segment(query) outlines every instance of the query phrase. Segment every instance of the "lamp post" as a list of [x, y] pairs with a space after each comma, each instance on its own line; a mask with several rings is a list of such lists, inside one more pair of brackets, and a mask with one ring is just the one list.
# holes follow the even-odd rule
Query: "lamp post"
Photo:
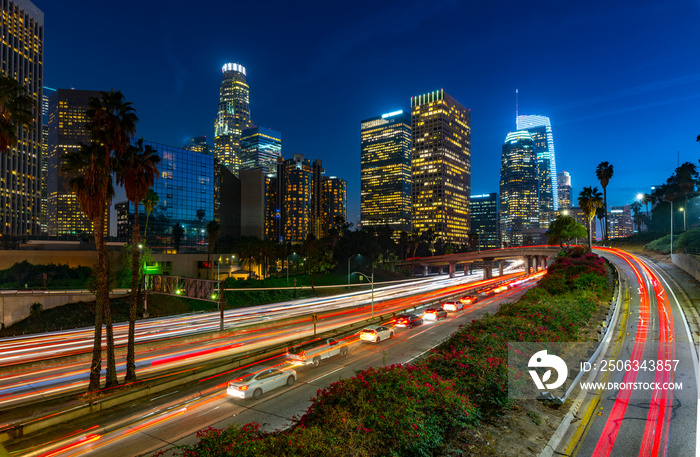
[[293, 253], [289, 255], [288, 254], [286, 261], [286, 270], [287, 276], [286, 281], [288, 285], [289, 283], [289, 258], [294, 255], [296, 255], [297, 254]]
[[374, 315], [374, 296], [373, 292], [374, 290], [373, 283], [374, 285], [373, 278], [373, 273], [374, 275], [373, 267], [373, 263], [372, 265], [372, 270], [371, 277], [369, 277], [365, 274], [360, 272], [353, 272], [353, 274], [357, 274], [360, 275], [368, 280], [370, 280], [371, 284], [371, 316], [373, 319]]
[[350, 285], [350, 265], [351, 259], [357, 256], [360, 256], [359, 252], [358, 254], [352, 255], [348, 260], [348, 285]]
[[670, 211], [671, 219], [670, 223], [671, 227], [670, 234], [671, 234], [670, 239], [670, 254], [672, 257], [673, 251], [673, 215], [673, 202], [671, 199], [670, 203], [671, 207], [671, 213]]
[[683, 207], [682, 206], [679, 210], [683, 213], [683, 219], [684, 225], [683, 223], [684, 231], [686, 231], [686, 215]]

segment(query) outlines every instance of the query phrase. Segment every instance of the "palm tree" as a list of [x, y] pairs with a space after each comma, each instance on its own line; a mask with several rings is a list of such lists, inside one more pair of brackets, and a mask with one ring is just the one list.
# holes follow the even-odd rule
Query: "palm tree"
[[144, 246], [147, 242], [147, 231], [149, 219], [151, 213], [156, 207], [159, 201], [159, 197], [157, 193], [151, 188], [150, 188], [142, 202], [147, 215], [146, 218], [146, 222], [144, 232]]
[[[220, 226], [218, 221], [213, 220], [208, 223], [206, 228], [208, 236], [208, 251], [207, 264], [210, 265], [210, 270], [211, 268], [210, 257], [220, 233]], [[219, 280], [219, 278], [216, 279]]]
[[32, 101], [31, 97], [27, 96], [22, 85], [14, 79], [5, 77], [0, 77], [0, 152], [6, 153], [9, 148], [17, 144], [17, 128], [20, 126], [27, 126], [31, 125], [34, 119], [32, 112]]
[[648, 193], [643, 193], [639, 203], [641, 203], [645, 205], [646, 212], [647, 232], [648, 230], [648, 224], [650, 220], [649, 207], [649, 203], [653, 201], [653, 197]]
[[600, 182], [603, 189], [603, 194], [605, 213], [604, 212], [605, 224], [604, 237], [607, 241], [608, 237], [608, 227], [607, 212], [608, 208], [607, 201], [607, 194], [606, 189], [609, 182], [613, 175], [613, 165], [606, 161], [599, 163], [596, 169], [596, 175]]
[[[85, 128], [90, 135], [92, 142], [102, 147], [103, 151], [102, 160], [102, 167], [105, 172], [97, 176], [102, 179], [101, 188], [106, 189], [111, 186], [111, 174], [115, 158], [118, 163], [126, 153], [136, 130], [137, 117], [131, 103], [126, 101], [124, 95], [119, 91], [110, 90], [110, 92], [101, 92], [101, 97], [91, 97], [88, 102], [88, 108], [85, 114], [86, 120]], [[109, 301], [109, 283], [104, 244], [98, 245], [98, 260], [104, 263], [99, 270], [101, 275], [97, 278], [97, 294], [103, 299], [107, 340], [107, 354], [106, 387], [111, 387], [118, 384], [116, 369], [111, 311]], [[107, 207], [113, 196], [103, 192], [99, 195], [102, 199], [99, 203], [104, 210], [100, 213], [101, 220], [100, 227], [104, 227], [104, 221]]]
[[[87, 145], [81, 144], [79, 149], [70, 151], [64, 156], [61, 169], [69, 178], [68, 185], [76, 196], [82, 211], [92, 222], [98, 257], [96, 268], [96, 274], [99, 288], [105, 285], [99, 281], [105, 281], [107, 277], [105, 269], [104, 248], [105, 201], [114, 194], [111, 179], [106, 179], [111, 174], [111, 167], [106, 167], [102, 155], [102, 147], [94, 142]], [[104, 314], [106, 313], [108, 296], [97, 290], [96, 295], [95, 326], [92, 363], [91, 364], [88, 392], [100, 390], [101, 359], [102, 345], [101, 339]], [[109, 183], [105, 188], [104, 182]]]
[[184, 229], [182, 225], [178, 221], [172, 228], [171, 233], [176, 254], [179, 249], [182, 239], [184, 235]]
[[158, 172], [157, 165], [161, 160], [154, 148], [149, 145], [143, 146], [143, 139], [139, 139], [134, 146], [129, 147], [126, 152], [116, 164], [117, 168], [116, 179], [119, 184], [123, 185], [128, 200], [134, 203], [134, 223], [132, 231], [132, 269], [131, 292], [129, 314], [129, 325], [125, 382], [131, 382], [136, 380], [135, 366], [134, 343], [135, 322], [140, 292], [140, 255], [139, 244], [140, 240], [139, 207], [141, 202], [146, 196], [149, 190], [153, 185]]
[[601, 206], [601, 207], [596, 208], [596, 216], [598, 219], [598, 223], [601, 229], [601, 232], [605, 230], [604, 220], [606, 216], [605, 206]]
[[603, 199], [601, 194], [596, 187], [584, 187], [580, 193], [578, 199], [578, 203], [587, 218], [589, 237], [589, 251], [592, 247], [592, 228], [591, 223], [594, 218], [596, 213], [596, 209], [603, 205]]

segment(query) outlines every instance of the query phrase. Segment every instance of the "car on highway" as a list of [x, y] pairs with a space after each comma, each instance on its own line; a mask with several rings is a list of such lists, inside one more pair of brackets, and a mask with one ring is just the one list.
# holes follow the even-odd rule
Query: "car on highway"
[[339, 341], [332, 338], [318, 339], [298, 345], [291, 345], [287, 350], [286, 357], [287, 361], [297, 365], [309, 365], [313, 367], [318, 367], [322, 360], [330, 358], [338, 355], [342, 357], [346, 355], [348, 351], [348, 345], [347, 341]]
[[363, 341], [378, 343], [382, 340], [393, 338], [395, 332], [391, 328], [384, 326], [375, 326], [371, 327], [364, 328], [360, 333], [360, 339]]
[[462, 296], [459, 300], [462, 304], [466, 305], [470, 305], [478, 301], [478, 297], [474, 295], [468, 295], [463, 297]]
[[432, 320], [436, 321], [447, 317], [447, 313], [444, 309], [440, 308], [430, 308], [423, 311], [423, 320]]
[[458, 301], [454, 302], [447, 302], [443, 303], [442, 308], [447, 312], [455, 312], [464, 309], [464, 304]]
[[297, 378], [296, 371], [290, 368], [274, 367], [257, 367], [250, 368], [243, 372], [240, 377], [228, 383], [227, 394], [234, 397], [244, 399], [259, 399], [265, 393], [283, 386], [292, 386]]
[[396, 326], [400, 327], [404, 327], [411, 328], [415, 326], [422, 325], [423, 321], [422, 317], [415, 314], [403, 314], [396, 317]]

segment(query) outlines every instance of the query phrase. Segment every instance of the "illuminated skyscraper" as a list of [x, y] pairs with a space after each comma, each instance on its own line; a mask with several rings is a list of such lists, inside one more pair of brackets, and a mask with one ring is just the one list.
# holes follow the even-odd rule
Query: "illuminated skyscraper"
[[274, 220], [269, 225], [266, 221], [266, 233], [268, 237], [283, 242], [300, 243], [304, 241], [309, 234], [314, 234], [318, 239], [322, 235], [321, 226], [321, 200], [322, 190], [321, 185], [323, 170], [321, 160], [316, 159], [313, 163], [301, 154], [294, 154], [292, 159], [286, 159], [279, 158], [277, 164], [277, 176], [269, 180], [270, 186], [274, 189], [268, 189], [268, 195], [274, 195], [274, 203], [268, 199], [268, 203], [273, 206], [265, 212]]
[[183, 146], [183, 149], [195, 152], [199, 152], [207, 154], [210, 154], [210, 148], [207, 142], [206, 136], [199, 136], [190, 138]]
[[[92, 223], [84, 214], [81, 209], [76, 196], [68, 186], [68, 178], [61, 170], [62, 159], [68, 152], [78, 148], [79, 143], [89, 144], [90, 136], [85, 127], [85, 112], [89, 106], [89, 99], [93, 97], [97, 98], [101, 96], [100, 92], [88, 90], [58, 89], [49, 96], [48, 131], [47, 174], [47, 234], [52, 235], [69, 235], [92, 234]], [[105, 228], [108, 234], [109, 224], [105, 224]]]
[[321, 183], [322, 188], [321, 197], [321, 214], [322, 236], [326, 236], [330, 233], [330, 229], [338, 225], [339, 221], [345, 222], [347, 218], [347, 184], [345, 180], [335, 177], [324, 177]]
[[571, 207], [571, 177], [569, 173], [565, 171], [563, 171], [557, 174], [558, 189], [559, 195], [559, 210], [567, 209]]
[[528, 131], [516, 131], [508, 134], [502, 147], [501, 171], [500, 180], [500, 226], [501, 240], [505, 246], [522, 246], [524, 241], [523, 230], [539, 227], [539, 210], [537, 165], [532, 138]]
[[249, 87], [246, 82], [246, 68], [236, 63], [226, 63], [222, 69], [222, 83], [220, 89], [220, 97], [215, 125], [214, 154], [218, 161], [237, 176], [241, 163], [241, 149], [240, 145], [242, 131], [251, 127], [249, 103]]
[[432, 229], [437, 237], [448, 243], [467, 245], [470, 228], [469, 199], [471, 188], [471, 158], [470, 147], [471, 141], [470, 112], [442, 90], [437, 91], [411, 98], [412, 118], [412, 136], [413, 140], [411, 168], [412, 190], [412, 228], [422, 233]]
[[494, 193], [488, 193], [490, 194], [470, 195], [471, 232], [478, 235], [479, 242], [478, 245], [479, 249], [493, 249], [501, 247], [499, 236], [498, 194]]
[[550, 120], [547, 116], [533, 115], [519, 115], [517, 118], [517, 130], [528, 130], [533, 138], [534, 146], [538, 164], [538, 175], [540, 179], [539, 187], [541, 211], [546, 212], [540, 216], [543, 223], [548, 223], [547, 219], [551, 220], [554, 216], [554, 212], [558, 210], [559, 201], [558, 190], [554, 143]]
[[277, 158], [281, 157], [282, 142], [281, 133], [265, 127], [256, 126], [251, 128], [244, 130], [241, 137], [241, 169], [250, 169], [262, 167], [266, 174], [276, 174]]
[[37, 235], [40, 231], [41, 201], [41, 174], [42, 114], [41, 110], [43, 77], [44, 23], [44, 13], [29, 0], [3, 0], [1, 4], [2, 16], [0, 31], [2, 38], [0, 42], [0, 75], [18, 81], [24, 88], [26, 94], [32, 99], [34, 122], [28, 126], [17, 126], [17, 143], [10, 145], [0, 161], [0, 234], [23, 235]]
[[43, 234], [47, 232], [47, 220], [48, 216], [47, 199], [48, 156], [48, 133], [49, 129], [48, 125], [49, 113], [49, 96], [57, 90], [44, 86], [42, 97], [42, 119], [41, 172], [41, 205], [40, 228], [40, 232]]
[[360, 219], [363, 227], [382, 225], [387, 224], [397, 233], [401, 231], [411, 233], [411, 119], [410, 114], [397, 111], [361, 121], [361, 212]]
[[633, 223], [630, 204], [623, 206], [612, 206], [608, 214], [609, 218], [609, 222], [610, 238], [620, 238], [633, 235]]

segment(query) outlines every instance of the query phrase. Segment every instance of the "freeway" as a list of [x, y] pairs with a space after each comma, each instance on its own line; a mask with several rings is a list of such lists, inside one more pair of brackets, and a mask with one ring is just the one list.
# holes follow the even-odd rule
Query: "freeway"
[[698, 456], [697, 438], [698, 390], [697, 352], [678, 297], [678, 290], [652, 262], [616, 249], [599, 248], [598, 253], [606, 257], [618, 267], [624, 288], [618, 322], [610, 330], [612, 340], [607, 352], [600, 357], [588, 380], [598, 384], [590, 384], [579, 393], [580, 407], [576, 416], [581, 420], [572, 422], [554, 453], [569, 456]]
[[[167, 374], [184, 376], [218, 360], [230, 360], [237, 355], [269, 346], [313, 335], [313, 327], [308, 318], [310, 313], [324, 311], [316, 326], [318, 333], [369, 319], [374, 311], [375, 315], [394, 313], [416, 306], [463, 293], [468, 290], [501, 280], [514, 275], [506, 275], [502, 278], [485, 281], [472, 277], [463, 277], [450, 280], [438, 279], [375, 289], [373, 309], [369, 302], [371, 298], [368, 292], [354, 293], [336, 297], [253, 307], [226, 312], [226, 328], [236, 330], [245, 324], [260, 323], [257, 327], [241, 331], [211, 332], [218, 329], [219, 313], [211, 313], [141, 321], [137, 323], [137, 343], [159, 341], [160, 345], [139, 344], [136, 351], [137, 375], [142, 382], [150, 382]], [[38, 419], [53, 413], [52, 407], [20, 408], [32, 404], [38, 405], [84, 391], [88, 382], [89, 356], [76, 359], [69, 357], [50, 360], [57, 355], [71, 354], [83, 347], [89, 351], [90, 329], [82, 329], [71, 332], [58, 332], [20, 338], [3, 339], [0, 343], [0, 350], [5, 361], [17, 365], [0, 377], [0, 399], [4, 412], [0, 417], [0, 431], [28, 419]], [[126, 325], [115, 326], [119, 346], [125, 342]], [[173, 337], [196, 334], [202, 336], [185, 341]], [[121, 377], [124, 371], [123, 357], [118, 357], [118, 371]], [[84, 403], [79, 399], [73, 399], [73, 404]], [[39, 367], [36, 363], [37, 359], [44, 360]], [[32, 362], [25, 366], [19, 362]]]
[[[233, 422], [241, 424], [251, 422], [263, 423], [266, 430], [283, 429], [291, 424], [293, 416], [303, 414], [318, 389], [325, 388], [341, 377], [351, 377], [358, 370], [397, 363], [409, 363], [441, 342], [465, 323], [480, 317], [487, 312], [494, 312], [503, 300], [514, 301], [534, 282], [525, 282], [514, 288], [477, 302], [441, 321], [427, 323], [412, 329], [395, 329], [397, 335], [392, 339], [373, 344], [359, 342], [356, 331], [345, 339], [350, 350], [346, 357], [336, 357], [322, 363], [318, 368], [296, 367], [298, 378], [294, 385], [273, 391], [258, 400], [235, 400], [225, 394], [227, 382], [235, 377], [235, 373], [227, 373], [187, 386], [183, 386], [146, 401], [126, 404], [98, 418], [92, 417], [82, 422], [72, 423], [52, 430], [51, 436], [42, 436], [43, 444], [37, 445], [36, 438], [9, 443], [8, 450], [23, 456], [77, 456], [89, 452], [101, 456], [148, 455], [159, 449], [165, 449], [177, 444], [190, 443], [196, 440], [196, 432], [209, 426], [222, 428]], [[265, 365], [287, 365], [282, 356], [264, 362]]]

